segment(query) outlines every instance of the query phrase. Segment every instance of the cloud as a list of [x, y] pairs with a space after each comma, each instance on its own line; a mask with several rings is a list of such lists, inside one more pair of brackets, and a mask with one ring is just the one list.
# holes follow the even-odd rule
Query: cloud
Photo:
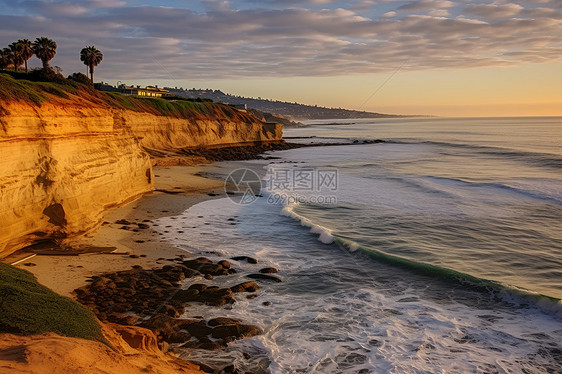
[[562, 60], [562, 45], [557, 36], [562, 34], [562, 11], [549, 3], [521, 2], [521, 9], [510, 4], [488, 3], [494, 7], [481, 7], [482, 3], [467, 6], [448, 1], [428, 0], [410, 3], [372, 0], [353, 2], [354, 5], [370, 5], [365, 11], [347, 6], [340, 1], [308, 1], [292, 7], [276, 8], [283, 1], [276, 0], [276, 6], [267, 6], [272, 1], [256, 4], [252, 1], [186, 1], [184, 7], [138, 6], [115, 0], [90, 0], [86, 1], [42, 1], [4, 2], [4, 9], [9, 6], [17, 15], [0, 12], [0, 46], [23, 37], [50, 36], [58, 42], [59, 48], [53, 64], [63, 66], [66, 73], [84, 69], [77, 56], [82, 46], [94, 44], [104, 52], [104, 60], [98, 68], [98, 76], [120, 80], [140, 78], [155, 79], [203, 79], [270, 76], [329, 76], [393, 71], [406, 60], [403, 70], [463, 68], [494, 66], [508, 66], [527, 63]]
[[65, 1], [60, 2], [34, 1], [25, 1], [21, 4], [28, 9], [31, 9], [43, 15], [62, 16], [79, 16], [84, 15], [88, 13], [88, 7], [81, 4], [77, 2]]
[[113, 8], [120, 7], [126, 5], [126, 1], [120, 0], [87, 0], [83, 2], [87, 3], [90, 7], [97, 8]]
[[516, 16], [524, 9], [521, 5], [512, 3], [514, 4], [473, 4], [468, 6], [463, 10], [467, 13], [471, 14], [487, 19], [498, 19]]
[[399, 11], [404, 11], [411, 12], [431, 10], [446, 8], [450, 8], [455, 6], [455, 2], [444, 0], [421, 0], [417, 1], [413, 1], [407, 4], [403, 5], [398, 8]]
[[430, 16], [439, 17], [446, 17], [450, 15], [449, 11], [445, 9], [436, 9], [428, 12], [428, 13]]
[[203, 3], [209, 11], [227, 11], [231, 9], [231, 3], [230, 1], [218, 0], [203, 0]]

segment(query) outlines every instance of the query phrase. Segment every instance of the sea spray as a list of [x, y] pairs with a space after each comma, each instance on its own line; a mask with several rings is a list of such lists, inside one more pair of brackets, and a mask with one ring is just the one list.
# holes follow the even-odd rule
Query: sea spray
[[281, 214], [292, 218], [296, 220], [300, 221], [301, 225], [310, 228], [310, 232], [318, 235], [318, 240], [325, 244], [330, 244], [334, 242], [334, 237], [330, 230], [320, 225], [315, 224], [310, 220], [295, 213], [293, 209], [294, 205], [287, 205], [282, 209]]
[[[376, 261], [361, 249], [354, 253], [340, 250], [339, 246], [346, 245], [336, 238], [334, 243], [326, 245], [318, 241], [317, 234], [311, 235], [309, 227], [281, 214], [282, 206], [270, 206], [263, 197], [257, 200], [251, 207], [234, 205], [227, 199], [210, 200], [193, 206], [179, 217], [159, 219], [160, 227], [173, 226], [162, 236], [181, 248], [187, 243], [194, 256], [204, 255], [213, 259], [245, 254], [258, 259], [258, 264], [234, 263], [239, 279], [232, 279], [233, 284], [243, 280], [245, 275], [261, 267], [272, 266], [278, 268], [282, 283], [262, 283], [258, 298], [251, 300], [237, 294], [235, 303], [227, 311], [194, 304], [184, 318], [200, 314], [210, 318], [227, 315], [264, 328], [263, 335], [232, 343], [224, 352], [190, 352], [184, 357], [221, 362], [235, 361], [237, 365], [248, 370], [267, 370], [274, 374], [299, 371], [317, 373], [333, 372], [356, 373], [361, 370], [376, 372], [433, 372], [439, 370], [462, 372], [500, 370], [537, 372], [539, 368], [560, 369], [556, 348], [562, 338], [561, 320], [528, 301], [517, 306], [493, 295], [485, 289], [464, 287], [459, 283], [418, 273], [391, 263]], [[224, 280], [218, 279], [206, 283], [225, 287]], [[231, 226], [229, 219], [234, 217], [237, 224]]]
[[333, 235], [330, 230], [313, 222], [309, 219], [294, 212], [295, 205], [283, 207], [282, 214], [298, 221], [303, 226], [310, 228], [310, 233], [317, 235], [320, 242], [326, 244], [336, 243], [350, 252], [362, 251], [372, 258], [390, 265], [407, 269], [413, 272], [438, 278], [461, 284], [472, 289], [479, 289], [484, 293], [493, 294], [505, 301], [511, 303], [517, 308], [530, 302], [546, 313], [552, 314], [557, 317], [562, 318], [562, 300], [552, 297], [487, 279], [478, 278], [464, 273], [438, 266], [414, 261], [404, 258], [387, 254], [371, 248], [366, 248], [355, 242], [339, 238]]
[[[299, 149], [274, 153], [280, 163], [311, 168], [336, 167], [340, 175], [336, 205], [300, 204], [288, 206], [268, 203], [266, 193], [249, 206], [236, 206], [224, 198], [195, 205], [176, 220], [164, 219], [162, 223], [174, 227], [162, 236], [196, 255], [223, 257], [245, 254], [257, 258], [260, 267], [277, 267], [283, 283], [262, 283], [257, 299], [238, 298], [232, 308], [221, 312], [264, 328], [264, 335], [234, 343], [225, 351], [211, 355], [232, 355], [253, 368], [266, 363], [271, 373], [304, 372], [310, 373], [405, 372], [562, 372], [562, 320], [558, 295], [562, 295], [562, 250], [559, 239], [560, 206], [553, 200], [559, 197], [560, 176], [539, 153], [548, 153], [555, 162], [559, 149], [551, 135], [541, 134], [535, 125], [544, 119], [520, 119], [510, 128], [507, 120], [482, 124], [477, 120], [425, 119], [402, 119], [394, 121], [359, 122], [348, 126], [318, 127], [302, 131], [347, 138], [384, 138], [392, 141], [382, 144]], [[258, 268], [246, 263], [235, 263], [240, 280]], [[478, 146], [510, 149], [522, 152], [491, 151]], [[204, 306], [194, 305], [190, 313], [206, 313]], [[252, 353], [248, 360], [240, 352]], [[511, 135], [507, 139], [498, 129]]]

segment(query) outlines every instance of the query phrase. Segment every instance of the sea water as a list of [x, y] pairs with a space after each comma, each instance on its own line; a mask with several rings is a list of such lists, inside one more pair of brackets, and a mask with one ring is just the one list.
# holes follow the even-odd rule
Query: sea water
[[[228, 310], [199, 306], [192, 306], [185, 316], [200, 314], [208, 316], [234, 316], [261, 327], [265, 334], [231, 344], [223, 353], [191, 353], [190, 358], [227, 363], [234, 361], [241, 368], [274, 373], [544, 373], [562, 371], [562, 246], [562, 187], [562, 118], [456, 119], [349, 120], [347, 125], [322, 125], [321, 121], [308, 128], [288, 130], [284, 133], [299, 142], [346, 142], [359, 144], [294, 149], [273, 153], [275, 161], [246, 163], [248, 168], [278, 170], [337, 171], [337, 185], [326, 189], [290, 191], [273, 183], [265, 183], [261, 196], [248, 204], [235, 204], [229, 197], [196, 204], [178, 217], [161, 218], [164, 224], [176, 227], [164, 236], [179, 248], [215, 259], [243, 255], [257, 257], [259, 265], [234, 262], [238, 275], [217, 278], [213, 283], [223, 287], [247, 280], [244, 275], [270, 265], [279, 269], [283, 283], [260, 283], [259, 297], [251, 300], [240, 294]], [[321, 195], [330, 195], [329, 204], [310, 203]], [[384, 139], [384, 144], [360, 144], [374, 139]], [[272, 198], [296, 194], [303, 199]]]

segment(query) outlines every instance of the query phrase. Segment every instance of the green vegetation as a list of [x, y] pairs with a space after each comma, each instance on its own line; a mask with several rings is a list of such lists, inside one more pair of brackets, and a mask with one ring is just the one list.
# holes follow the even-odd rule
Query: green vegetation
[[106, 98], [106, 102], [113, 106], [140, 112], [149, 112], [155, 114], [175, 117], [180, 118], [188, 118], [193, 117], [195, 113], [206, 114], [210, 112], [206, 104], [195, 102], [181, 98], [170, 100], [159, 98], [148, 98], [131, 96], [113, 92], [98, 93]]
[[[80, 102], [90, 101], [94, 106], [107, 105], [114, 108], [187, 119], [204, 119], [210, 116], [218, 118], [224, 116], [241, 120], [255, 120], [225, 105], [215, 104], [211, 100], [199, 99], [193, 100], [178, 96], [170, 98], [145, 97], [131, 96], [113, 92], [100, 92], [93, 88], [93, 81], [94, 67], [100, 64], [103, 58], [103, 53], [93, 46], [84, 47], [80, 53], [80, 60], [88, 66], [90, 77], [80, 73], [71, 74], [66, 80], [60, 73], [61, 69], [57, 67], [51, 68], [48, 63], [56, 55], [57, 43], [46, 37], [39, 37], [32, 43], [27, 39], [22, 39], [10, 44], [8, 48], [0, 49], [0, 69], [4, 69], [0, 75], [0, 99], [6, 102], [15, 101], [27, 102], [41, 107], [42, 103], [52, 101], [56, 98], [73, 99], [73, 95], [80, 96]], [[43, 65], [43, 69], [34, 69], [28, 72], [26, 61], [34, 55], [40, 59]], [[21, 64], [25, 64], [25, 73], [17, 71]]]
[[25, 66], [25, 71], [27, 74], [28, 70], [28, 60], [32, 57], [34, 53], [33, 50], [33, 46], [31, 42], [27, 39], [21, 39], [16, 43], [18, 43], [20, 52], [20, 57], [23, 61]]
[[36, 90], [30, 87], [31, 82], [23, 80], [16, 80], [9, 75], [5, 74], [0, 74], [0, 99], [7, 101], [14, 100], [30, 102], [40, 106], [42, 102], [46, 100], [46, 97]]
[[93, 87], [93, 85], [91, 81], [87, 76], [82, 73], [78, 72], [79, 73], [74, 73], [68, 76], [67, 79], [83, 84], [90, 87]]
[[66, 297], [62, 297], [44, 286], [39, 284], [31, 273], [0, 262], [0, 332], [23, 334], [39, 334], [47, 332], [53, 332], [64, 336], [75, 337], [99, 341], [105, 344], [109, 344], [102, 333], [100, 325], [91, 311], [84, 306]]
[[8, 48], [4, 48], [0, 49], [0, 69], [5, 69], [9, 67], [12, 63], [12, 58], [13, 58], [11, 50]]
[[[6, 101], [19, 101], [30, 102], [39, 106], [44, 102], [49, 100], [48, 93], [63, 98], [69, 98], [69, 94], [76, 94], [79, 86], [78, 83], [68, 79], [64, 84], [53, 82], [34, 82], [24, 79], [16, 79], [9, 74], [0, 74], [0, 99]], [[32, 78], [31, 73], [28, 78]]]
[[161, 114], [173, 116], [178, 115], [178, 114], [183, 117], [185, 116], [189, 116], [191, 112], [208, 113], [206, 106], [201, 104], [190, 101], [184, 100], [180, 100], [170, 101], [165, 99], [159, 98], [143, 98], [139, 99], [150, 105], [155, 107]]
[[33, 43], [27, 39], [21, 39], [8, 45], [8, 48], [3, 48], [0, 52], [0, 69], [13, 68], [16, 73], [18, 72], [18, 68], [23, 64], [25, 65], [25, 72], [28, 73], [28, 60], [34, 55], [42, 61], [43, 67], [44, 69], [49, 68], [49, 61], [55, 57], [57, 45], [53, 40], [45, 37], [41, 37], [36, 39]]
[[18, 67], [23, 63], [22, 50], [22, 46], [21, 44], [17, 42], [12, 42], [8, 47], [8, 53], [10, 53], [10, 58], [16, 73], [18, 71]]
[[55, 102], [59, 98], [73, 100], [75, 96], [79, 96], [83, 104], [88, 101], [94, 106], [107, 106], [117, 109], [129, 110], [192, 120], [213, 118], [229, 118], [242, 121], [251, 121], [255, 119], [227, 105], [214, 103], [207, 100], [189, 99], [181, 97], [163, 98], [130, 96], [114, 92], [103, 92], [94, 89], [90, 80], [82, 73], [71, 74], [67, 80], [59, 73], [49, 68], [45, 69], [34, 70], [29, 73], [6, 71], [0, 74], [0, 101], [10, 102], [15, 101], [27, 102], [39, 106], [46, 102]]
[[[49, 65], [49, 61], [53, 59], [56, 53], [57, 43], [51, 39], [44, 37], [38, 37], [33, 43], [27, 39], [21, 39], [8, 45], [7, 48], [0, 49], [0, 70], [12, 69], [17, 76], [19, 67], [24, 64], [26, 73], [28, 73], [28, 60], [34, 55], [42, 61], [43, 67], [40, 71], [47, 73], [54, 70]], [[102, 52], [93, 46], [89, 46], [82, 49], [80, 53], [80, 59], [84, 64], [88, 66], [90, 75], [90, 80], [93, 84], [93, 79], [94, 67], [100, 64], [103, 58]], [[54, 75], [61, 71], [60, 67], [55, 67]], [[39, 79], [30, 79], [34, 81]]]
[[94, 67], [100, 64], [103, 58], [103, 53], [94, 46], [89, 46], [82, 49], [80, 53], [80, 59], [89, 69], [91, 82], [94, 83]]
[[105, 94], [112, 99], [119, 105], [126, 109], [135, 110], [136, 110], [136, 107], [134, 103], [131, 99], [132, 99], [132, 97], [120, 93], [112, 92], [108, 92]]
[[49, 68], [49, 61], [54, 58], [55, 54], [56, 54], [57, 44], [55, 41], [46, 37], [39, 37], [32, 43], [33, 52], [42, 62], [44, 70], [45, 69]]

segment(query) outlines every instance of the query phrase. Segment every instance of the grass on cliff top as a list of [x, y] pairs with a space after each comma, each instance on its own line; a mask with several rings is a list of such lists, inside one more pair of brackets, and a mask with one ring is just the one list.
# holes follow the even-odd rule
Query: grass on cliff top
[[227, 105], [208, 102], [197, 102], [186, 98], [176, 97], [171, 100], [160, 98], [150, 98], [130, 96], [119, 93], [98, 91], [87, 85], [58, 75], [56, 81], [35, 81], [27, 80], [25, 74], [16, 77], [5, 73], [0, 73], [0, 110], [3, 102], [18, 101], [27, 102], [40, 107], [43, 102], [51, 102], [59, 98], [72, 100], [74, 96], [79, 96], [81, 104], [86, 106], [88, 101], [94, 106], [108, 106], [112, 108], [136, 111], [178, 118], [195, 119], [228, 119], [233, 121], [250, 122], [258, 121], [253, 115], [241, 112]]
[[248, 113], [244, 113], [228, 105], [210, 102], [201, 102], [181, 97], [175, 97], [171, 100], [160, 98], [149, 98], [132, 96], [111, 92], [98, 92], [110, 106], [122, 109], [127, 109], [139, 112], [146, 112], [154, 114], [178, 118], [195, 119], [226, 119], [234, 121], [245, 122], [249, 123], [260, 121], [253, 115]]
[[48, 93], [63, 98], [69, 98], [69, 94], [76, 94], [79, 84], [73, 81], [69, 80], [64, 84], [51, 82], [35, 82], [23, 79], [17, 79], [7, 74], [0, 74], [0, 100], [9, 101], [17, 100], [20, 101], [31, 102], [36, 105], [41, 106], [41, 103], [48, 101]]
[[107, 102], [114, 107], [116, 104], [121, 106], [125, 109], [136, 111], [145, 111], [167, 116], [172, 116], [182, 118], [190, 117], [197, 113], [200, 114], [209, 114], [208, 104], [204, 103], [195, 102], [185, 99], [178, 98], [172, 101], [161, 98], [151, 98], [135, 97], [113, 92], [108, 92], [103, 94], [111, 99]]
[[14, 333], [27, 335], [53, 332], [63, 336], [83, 338], [109, 344], [102, 333], [100, 325], [91, 311], [84, 306], [66, 297], [60, 296], [48, 288], [38, 283], [34, 276], [26, 271], [0, 262], [0, 332]]

